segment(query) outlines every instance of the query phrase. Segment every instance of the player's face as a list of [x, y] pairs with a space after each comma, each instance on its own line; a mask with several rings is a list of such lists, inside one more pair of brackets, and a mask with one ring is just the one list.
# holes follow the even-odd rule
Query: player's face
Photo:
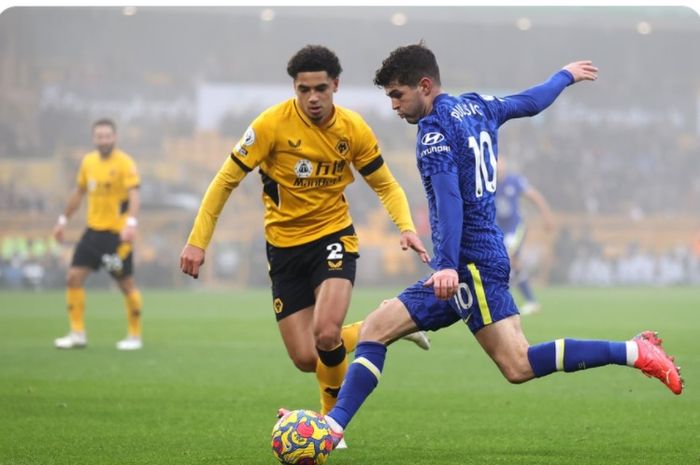
[[108, 156], [112, 151], [116, 142], [116, 135], [111, 126], [105, 125], [98, 125], [93, 130], [93, 143], [102, 156]]
[[319, 125], [325, 123], [331, 116], [333, 112], [333, 93], [337, 91], [338, 85], [338, 78], [333, 79], [329, 77], [326, 71], [315, 71], [313, 72], [302, 72], [298, 73], [294, 81], [294, 86], [298, 104], [306, 116], [315, 124]]
[[399, 117], [406, 120], [409, 124], [416, 124], [422, 117], [426, 115], [426, 104], [424, 96], [419, 86], [412, 87], [407, 85], [400, 85], [397, 83], [392, 83], [384, 88], [387, 96], [391, 99], [392, 109], [396, 111]]

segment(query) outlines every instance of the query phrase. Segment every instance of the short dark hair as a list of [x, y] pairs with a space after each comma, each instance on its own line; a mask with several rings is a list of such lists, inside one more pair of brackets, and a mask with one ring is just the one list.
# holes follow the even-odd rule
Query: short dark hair
[[99, 126], [109, 126], [115, 134], [116, 132], [116, 125], [113, 120], [112, 120], [108, 118], [101, 118], [94, 122], [92, 126], [92, 130]]
[[307, 45], [296, 53], [289, 61], [287, 67], [287, 72], [292, 78], [296, 79], [298, 73], [303, 72], [326, 71], [329, 77], [333, 79], [337, 78], [343, 70], [335, 53], [326, 47], [319, 45]]
[[420, 80], [424, 77], [430, 77], [437, 85], [441, 85], [440, 78], [440, 73], [436, 58], [432, 51], [426, 47], [422, 41], [417, 44], [403, 46], [396, 49], [382, 62], [382, 66], [376, 72], [374, 80], [375, 85], [381, 87], [386, 87], [395, 82], [399, 85], [407, 85], [413, 87], [417, 86]]

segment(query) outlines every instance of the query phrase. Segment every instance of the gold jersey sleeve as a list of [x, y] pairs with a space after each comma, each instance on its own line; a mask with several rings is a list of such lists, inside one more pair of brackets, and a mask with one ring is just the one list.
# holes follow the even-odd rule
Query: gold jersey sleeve
[[210, 184], [205, 194], [196, 217], [188, 239], [188, 244], [193, 245], [202, 249], [206, 249], [210, 242], [214, 232], [218, 219], [223, 208], [231, 193], [239, 184], [244, 178], [247, 172], [231, 159], [227, 159], [223, 164]]
[[188, 244], [204, 249], [208, 247], [213, 235], [220, 214], [232, 191], [238, 186], [245, 176], [263, 161], [271, 153], [273, 136], [272, 127], [265, 123], [265, 112], [253, 121], [233, 150], [230, 156], [223, 164], [208, 187], [201, 204], [188, 239]]
[[77, 187], [86, 192], [87, 200], [87, 226], [92, 229], [103, 231], [119, 232], [124, 226], [128, 209], [128, 191], [139, 186], [140, 178], [136, 165], [131, 156], [115, 148], [108, 158], [102, 158], [97, 151], [90, 152], [84, 156], [76, 178]]
[[401, 232], [409, 231], [414, 232], [416, 231], [410, 212], [409, 204], [404, 191], [395, 179], [386, 164], [381, 164], [383, 165], [370, 174], [364, 177], [366, 181], [379, 197], [384, 207], [389, 214], [394, 223]]

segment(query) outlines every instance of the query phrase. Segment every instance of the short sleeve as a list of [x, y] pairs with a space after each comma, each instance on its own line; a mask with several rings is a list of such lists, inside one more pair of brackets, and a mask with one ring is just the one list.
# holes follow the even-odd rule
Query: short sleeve
[[124, 188], [128, 190], [132, 188], [140, 186], [140, 178], [137, 167], [134, 161], [129, 157], [128, 157], [125, 164], [124, 175]]

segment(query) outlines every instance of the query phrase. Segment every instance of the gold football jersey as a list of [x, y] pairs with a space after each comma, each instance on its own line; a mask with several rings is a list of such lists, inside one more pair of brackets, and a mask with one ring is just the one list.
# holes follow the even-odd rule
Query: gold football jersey
[[124, 226], [128, 204], [128, 190], [139, 185], [140, 179], [135, 163], [129, 155], [115, 148], [109, 157], [103, 159], [97, 150], [84, 155], [77, 177], [77, 185], [87, 193], [87, 226], [95, 230], [119, 232]]
[[265, 235], [268, 242], [277, 247], [289, 247], [307, 243], [343, 229], [352, 223], [344, 190], [354, 179], [351, 165], [360, 173], [371, 188], [376, 192], [385, 208], [400, 231], [415, 231], [405, 194], [383, 161], [376, 138], [364, 120], [355, 112], [336, 106], [330, 120], [321, 127], [313, 124], [301, 110], [293, 98], [266, 110], [254, 120], [210, 184], [201, 205], [187, 243], [205, 249], [209, 245], [218, 218], [229, 195], [249, 172], [258, 167], [262, 179], [263, 189], [262, 197], [265, 208]]
[[296, 99], [292, 98], [265, 111], [254, 120], [233, 150], [230, 158], [246, 172], [259, 166], [263, 187], [263, 200], [265, 208], [265, 228], [267, 241], [276, 246], [284, 247], [307, 243], [349, 226], [352, 222], [347, 202], [343, 194], [346, 186], [354, 180], [351, 164], [362, 174], [367, 174], [377, 168], [381, 160], [378, 143], [371, 129], [357, 113], [337, 106], [331, 119], [322, 127], [313, 124], [297, 105]]

